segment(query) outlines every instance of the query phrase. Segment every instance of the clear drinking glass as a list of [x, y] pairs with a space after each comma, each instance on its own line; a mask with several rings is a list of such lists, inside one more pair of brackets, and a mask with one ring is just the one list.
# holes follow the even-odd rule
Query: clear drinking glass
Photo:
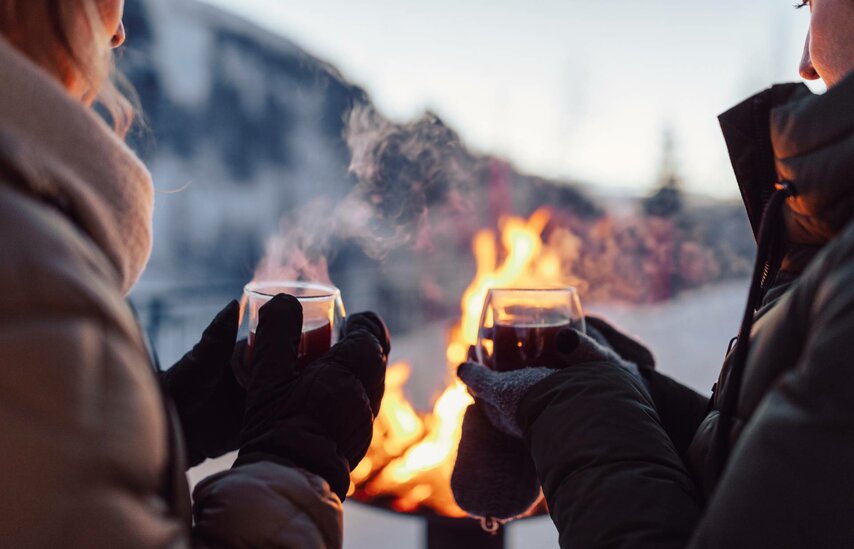
[[337, 329], [346, 316], [340, 290], [334, 286], [312, 282], [263, 281], [247, 284], [244, 289], [247, 302], [249, 329], [246, 364], [250, 364], [254, 347], [255, 335], [258, 324], [260, 308], [275, 296], [282, 293], [292, 295], [300, 301], [303, 309], [303, 324], [298, 356], [298, 367], [303, 367], [324, 355], [337, 340]]
[[497, 371], [508, 371], [531, 367], [552, 366], [557, 351], [555, 339], [560, 330], [570, 327], [585, 333], [585, 321], [579, 297], [574, 287], [551, 289], [492, 289], [488, 292], [482, 312], [476, 349], [477, 357], [480, 363]]

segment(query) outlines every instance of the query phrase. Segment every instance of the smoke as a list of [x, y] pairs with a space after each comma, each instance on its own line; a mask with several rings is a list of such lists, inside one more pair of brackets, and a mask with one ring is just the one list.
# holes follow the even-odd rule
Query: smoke
[[392, 123], [369, 105], [357, 105], [347, 115], [344, 138], [351, 153], [350, 171], [356, 182], [351, 192], [340, 200], [320, 199], [297, 211], [282, 222], [279, 232], [267, 241], [265, 257], [256, 272], [256, 278], [328, 281], [327, 260], [334, 253], [333, 244], [337, 241], [353, 241], [371, 258], [382, 260], [393, 250], [405, 245], [428, 246], [430, 230], [429, 209], [436, 206], [463, 208], [460, 193], [471, 187], [472, 175], [466, 164], [471, 159], [457, 134], [432, 113], [426, 113], [417, 120], [406, 123]]

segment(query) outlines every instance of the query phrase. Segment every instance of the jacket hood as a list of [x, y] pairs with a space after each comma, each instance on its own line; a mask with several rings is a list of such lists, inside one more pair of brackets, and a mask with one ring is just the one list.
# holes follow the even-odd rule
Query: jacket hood
[[757, 232], [764, 208], [776, 182], [785, 181], [792, 184], [797, 195], [787, 199], [783, 213], [786, 245], [783, 270], [799, 272], [819, 248], [836, 236], [852, 217], [854, 204], [854, 74], [823, 95], [815, 95], [803, 84], [787, 84], [775, 86], [752, 97], [723, 114], [719, 118], [730, 156], [753, 230]]
[[59, 208], [89, 236], [116, 268], [118, 284], [126, 294], [139, 278], [151, 252], [152, 232], [153, 189], [150, 174], [138, 158], [93, 111], [67, 94], [57, 81], [0, 37], [0, 66], [4, 75], [0, 87], [0, 167], [3, 173], [2, 183], [11, 184]]

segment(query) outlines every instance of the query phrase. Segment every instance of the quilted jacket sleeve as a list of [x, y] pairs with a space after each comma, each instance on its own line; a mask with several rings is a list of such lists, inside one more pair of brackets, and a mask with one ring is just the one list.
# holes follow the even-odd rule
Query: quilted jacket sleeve
[[631, 547], [682, 548], [690, 537], [700, 515], [700, 502], [693, 482], [664, 427], [648, 394], [628, 372], [608, 362], [591, 362], [567, 368], [538, 384], [524, 397], [519, 410], [520, 424], [528, 426], [525, 434], [552, 517], [559, 531], [560, 545], [567, 548]]
[[325, 481], [311, 473], [270, 462], [259, 462], [238, 467], [207, 478], [198, 485], [194, 493], [194, 545], [200, 547], [263, 547], [297, 549], [339, 549], [342, 544], [342, 526], [341, 503]]

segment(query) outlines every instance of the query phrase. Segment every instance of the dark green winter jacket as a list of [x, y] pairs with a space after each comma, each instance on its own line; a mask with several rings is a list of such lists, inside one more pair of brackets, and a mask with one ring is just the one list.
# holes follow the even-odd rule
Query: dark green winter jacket
[[[754, 230], [775, 181], [789, 181], [797, 194], [783, 205], [781, 257], [754, 321], [744, 374], [730, 431], [731, 450], [722, 473], [717, 475], [709, 457], [724, 390], [718, 389], [710, 400], [653, 371], [646, 371], [649, 393], [621, 369], [607, 363], [586, 363], [564, 370], [534, 387], [521, 403], [519, 415], [553, 519], [559, 530], [561, 548], [639, 547], [648, 548], [854, 548], [854, 222], [854, 79], [853, 75], [822, 96], [814, 96], [802, 85], [779, 86], [752, 98], [722, 116], [721, 122]], [[729, 354], [716, 387], [724, 387], [733, 353]]]

